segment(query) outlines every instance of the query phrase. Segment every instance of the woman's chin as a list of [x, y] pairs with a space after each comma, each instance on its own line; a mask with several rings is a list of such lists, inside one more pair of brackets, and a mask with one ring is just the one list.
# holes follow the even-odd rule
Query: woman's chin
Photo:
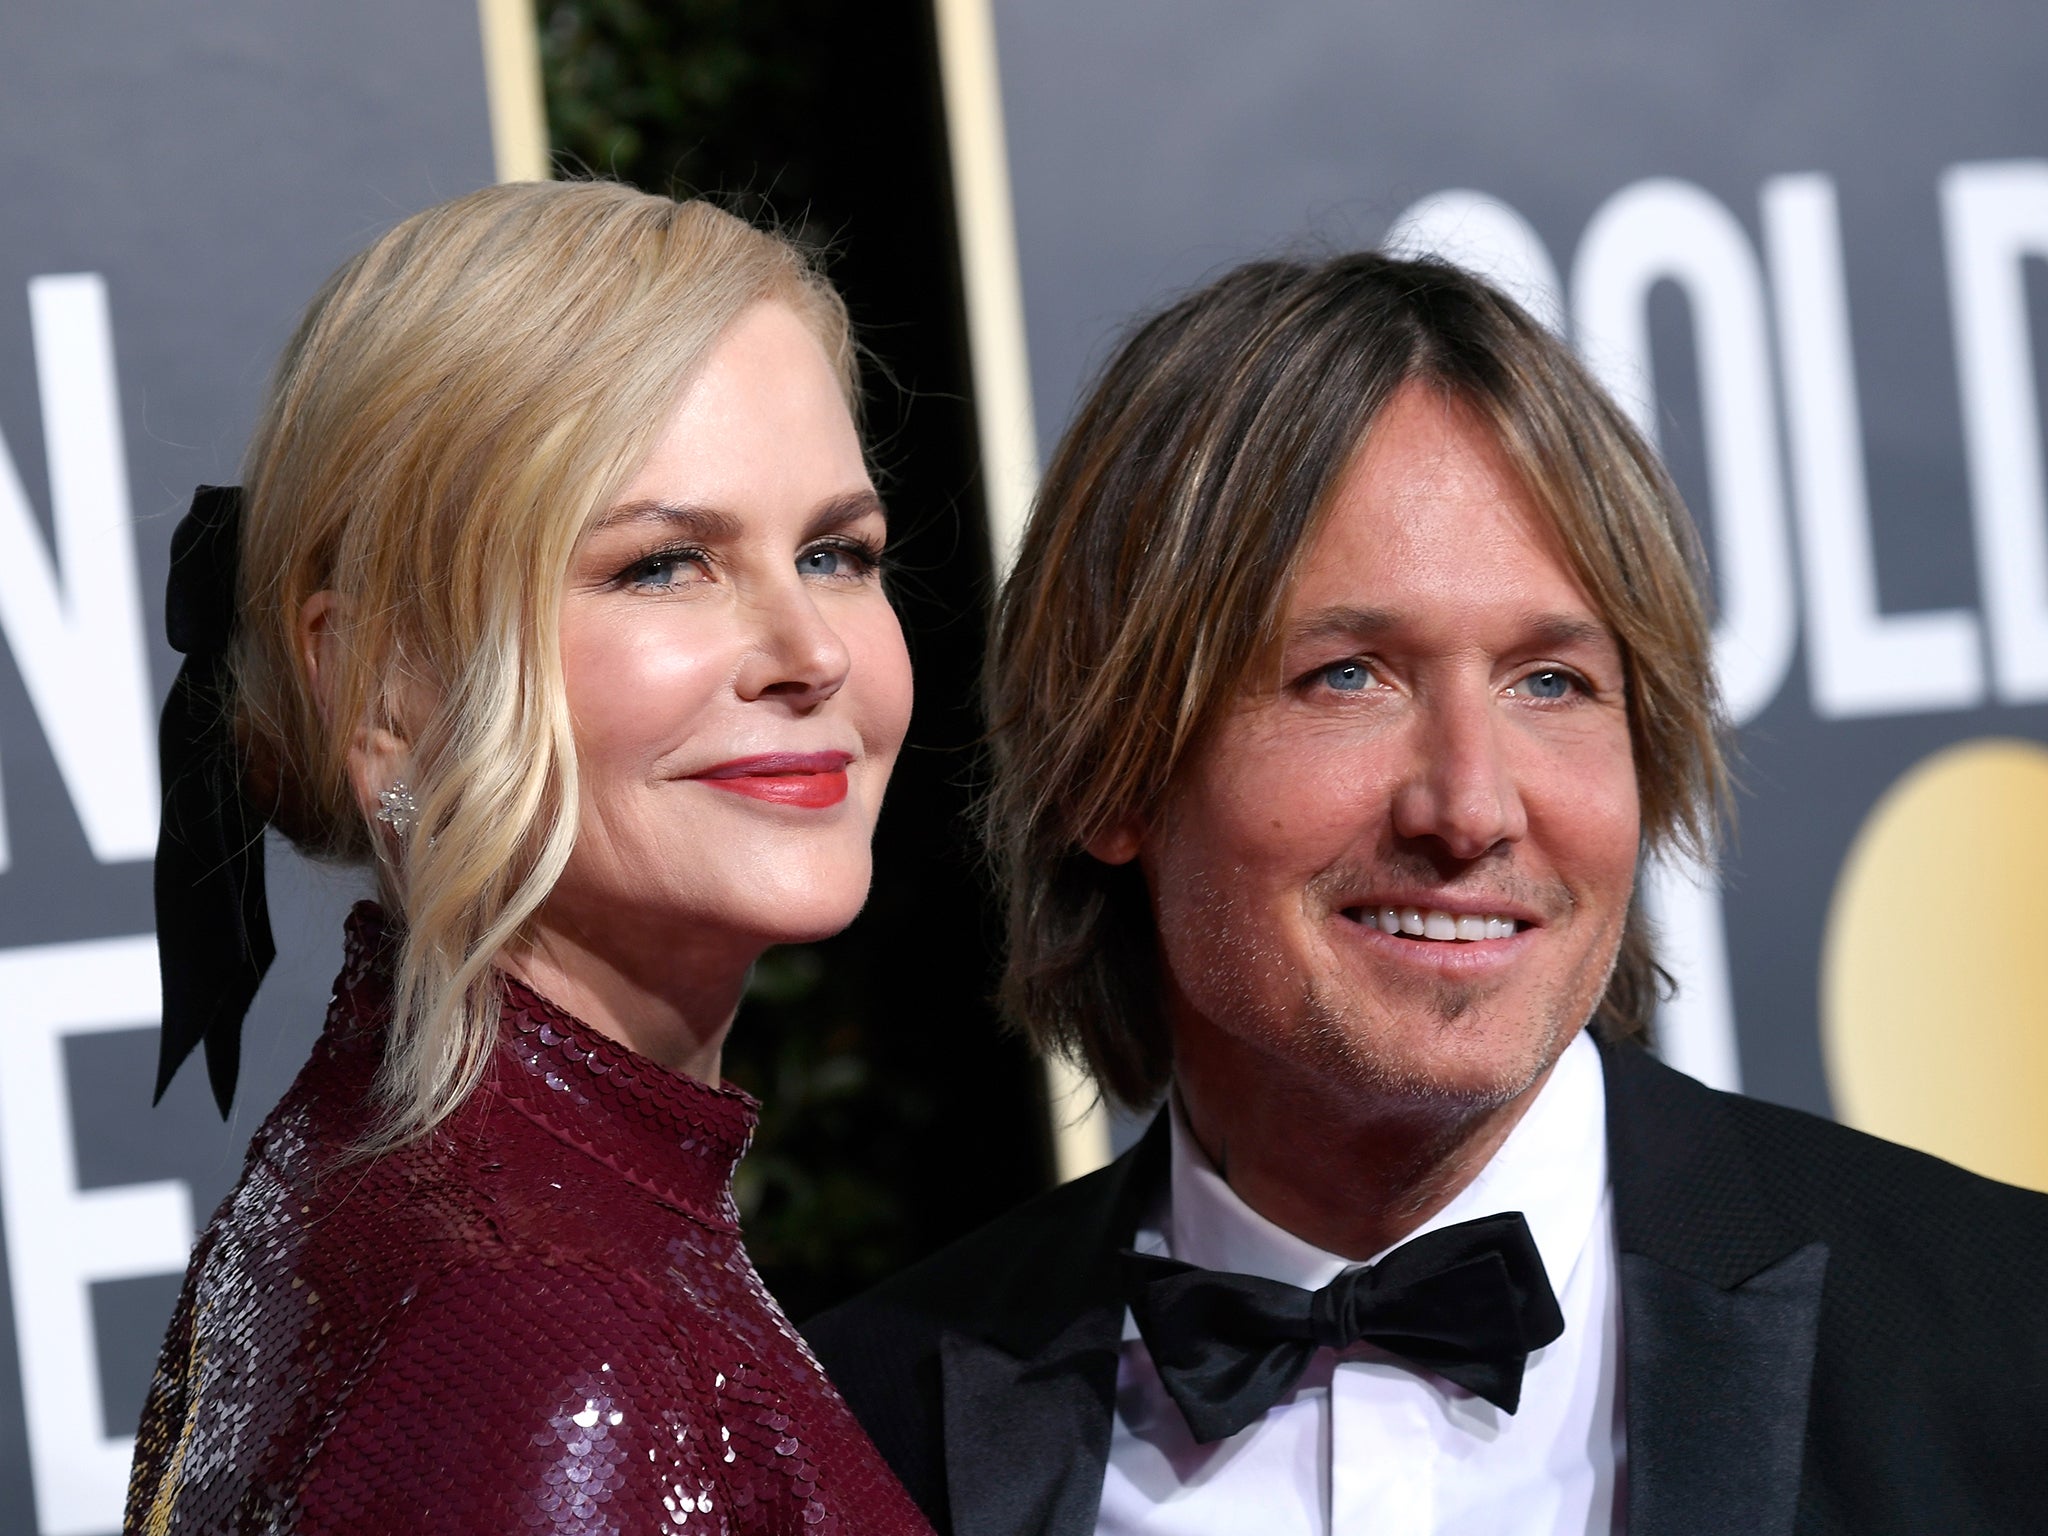
[[817, 914], [814, 920], [805, 921], [805, 914], [783, 914], [779, 921], [752, 929], [751, 937], [764, 948], [779, 946], [817, 943], [834, 937], [850, 925], [860, 910], [856, 906], [849, 911]]
[[728, 918], [731, 927], [749, 932], [765, 945], [816, 943], [836, 935], [852, 923], [864, 906], [869, 889], [864, 870], [861, 880], [842, 884], [819, 882], [777, 886], [750, 891]]
[[839, 933], [859, 915], [869, 892], [870, 862], [864, 857], [858, 861], [831, 859], [783, 863], [753, 862], [750, 867], [709, 869], [706, 860], [676, 860], [665, 873], [688, 868], [692, 878], [679, 882], [644, 872], [637, 880], [611, 872], [602, 880], [579, 879], [573, 866], [543, 908], [540, 925], [573, 937], [577, 947], [604, 949], [614, 942], [670, 948], [680, 944], [709, 958], [713, 953], [817, 942]]

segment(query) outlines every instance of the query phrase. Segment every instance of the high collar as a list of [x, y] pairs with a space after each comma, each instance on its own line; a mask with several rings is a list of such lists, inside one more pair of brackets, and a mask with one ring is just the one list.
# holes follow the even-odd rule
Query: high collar
[[[592, 1028], [525, 984], [501, 972], [500, 1046], [490, 1072], [474, 1098], [480, 1109], [486, 1099], [523, 1115], [565, 1144], [585, 1153], [691, 1219], [722, 1232], [739, 1231], [730, 1180], [755, 1131], [759, 1106], [749, 1095], [729, 1085], [714, 1086], [665, 1068]], [[336, 991], [347, 1012], [365, 1023], [389, 1016], [389, 970], [398, 936], [376, 903], [359, 903], [348, 917], [345, 964]]]
[[[1607, 1183], [1604, 1089], [1600, 1057], [1593, 1043], [1582, 1035], [1568, 1046], [1530, 1105], [1477, 1176], [1410, 1236], [1507, 1210], [1524, 1213], [1554, 1288], [1562, 1289], [1587, 1246]], [[1217, 1172], [1187, 1127], [1176, 1100], [1172, 1105], [1169, 1217], [1163, 1231], [1173, 1258], [1209, 1269], [1254, 1275], [1311, 1290], [1320, 1288], [1356, 1262], [1320, 1249], [1271, 1222], [1247, 1205]]]

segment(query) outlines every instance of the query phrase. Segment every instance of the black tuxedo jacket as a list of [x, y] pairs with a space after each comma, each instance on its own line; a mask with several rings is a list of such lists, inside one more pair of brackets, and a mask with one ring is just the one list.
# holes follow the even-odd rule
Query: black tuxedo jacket
[[[1620, 1261], [1628, 1535], [1635, 1536], [2048, 1533], [2048, 1196], [2018, 1190], [1811, 1116], [1704, 1088], [1631, 1046], [1603, 1047], [1612, 1187]], [[841, 1392], [939, 1532], [962, 1536], [1090, 1536], [1103, 1488], [1124, 1309], [1113, 1264], [1166, 1175], [1163, 1123], [1112, 1166], [1039, 1197], [862, 1297], [816, 1318], [804, 1331]]]

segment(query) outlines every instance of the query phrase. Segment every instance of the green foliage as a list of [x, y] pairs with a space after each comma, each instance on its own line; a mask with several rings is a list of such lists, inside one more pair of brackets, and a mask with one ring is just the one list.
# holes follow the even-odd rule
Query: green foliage
[[735, 1192], [753, 1256], [794, 1312], [825, 1303], [820, 1277], [842, 1276], [846, 1286], [877, 1280], [902, 1262], [909, 1224], [903, 1199], [859, 1154], [878, 1124], [899, 1130], [923, 1119], [915, 1089], [883, 1078], [871, 1064], [861, 1013], [862, 991], [817, 947], [771, 950], [751, 978], [747, 1008], [728, 1048], [727, 1074], [763, 1102], [760, 1131], [735, 1180]]
[[831, 9], [828, 0], [557, 0], [542, 5], [542, 51], [550, 129], [555, 148], [574, 167], [664, 192], [757, 193], [787, 207], [802, 204], [813, 192], [811, 168], [792, 134], [827, 62], [803, 40], [822, 35]]

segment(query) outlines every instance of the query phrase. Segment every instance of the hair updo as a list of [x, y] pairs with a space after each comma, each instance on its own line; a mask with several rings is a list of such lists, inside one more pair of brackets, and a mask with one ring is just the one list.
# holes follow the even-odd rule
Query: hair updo
[[[797, 247], [704, 202], [677, 202], [606, 182], [493, 186], [412, 216], [342, 267], [317, 294], [281, 357], [245, 461], [239, 632], [232, 707], [252, 800], [308, 855], [375, 866], [386, 907], [400, 921], [390, 1041], [379, 1082], [379, 1147], [420, 1135], [451, 1111], [479, 1080], [497, 1035], [494, 967], [558, 880], [576, 838], [577, 765], [560, 661], [558, 609], [577, 538], [651, 452], [682, 390], [731, 323], [762, 300], [787, 304], [815, 334], [855, 405], [855, 356], [842, 301]], [[417, 820], [407, 839], [379, 838], [353, 792], [347, 768], [350, 743], [365, 726], [387, 726], [408, 741]], [[300, 651], [300, 613], [323, 590], [337, 594], [323, 713]]]

